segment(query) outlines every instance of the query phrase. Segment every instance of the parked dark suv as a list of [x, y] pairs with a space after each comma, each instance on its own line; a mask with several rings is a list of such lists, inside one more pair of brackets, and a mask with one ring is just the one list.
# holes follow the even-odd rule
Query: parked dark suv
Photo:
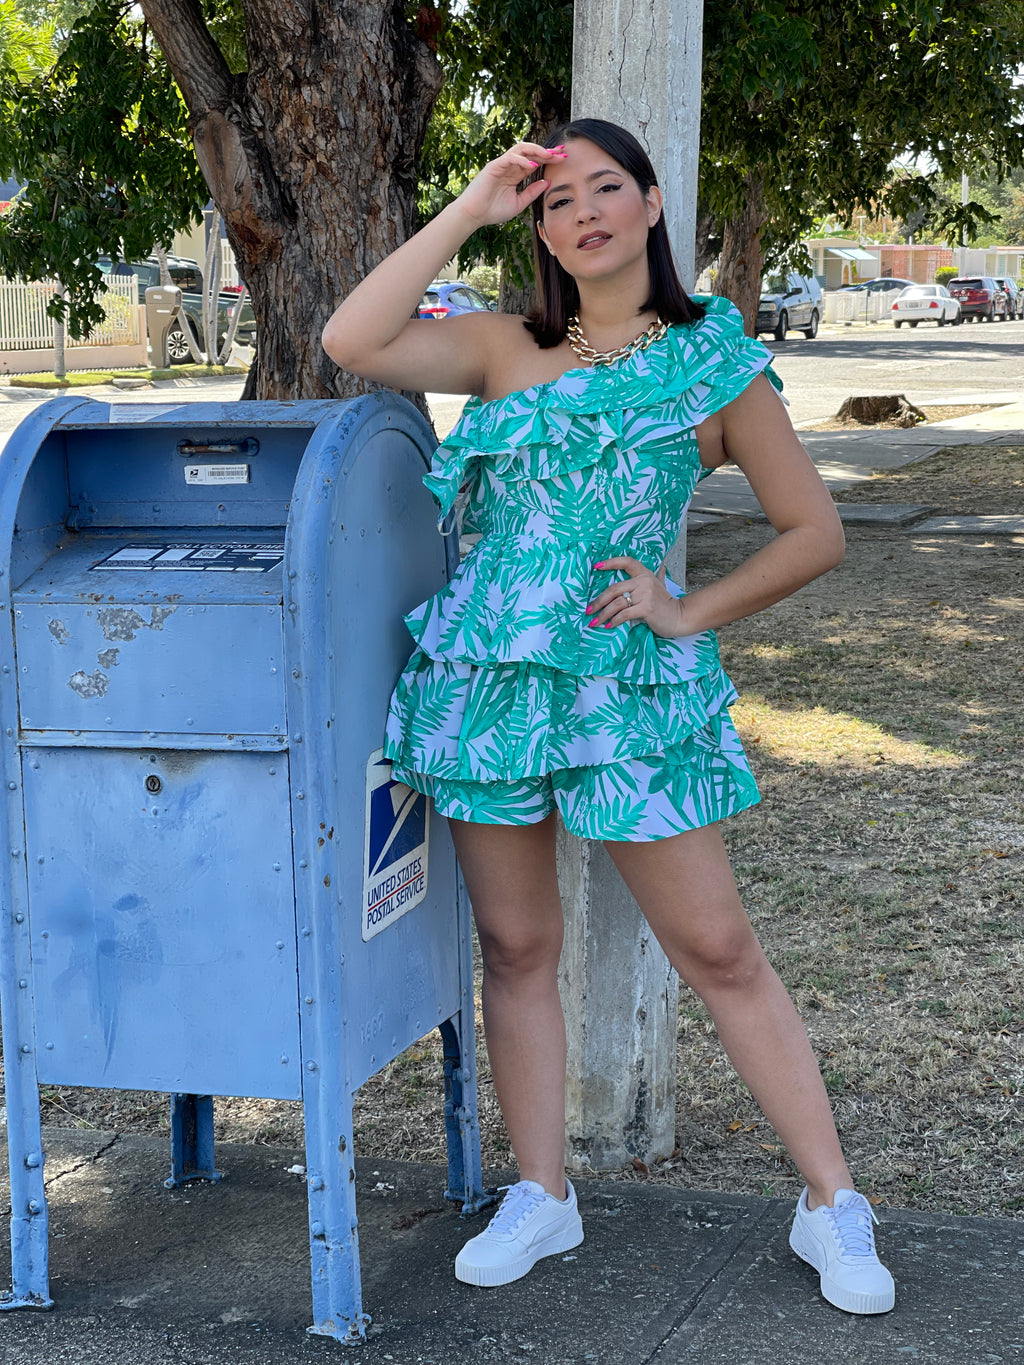
[[[203, 330], [202, 316], [203, 274], [197, 260], [169, 255], [167, 259], [171, 279], [182, 291], [182, 303], [194, 337], [201, 349]], [[137, 276], [140, 301], [144, 303], [146, 288], [160, 285], [160, 268], [155, 256], [144, 261], [114, 264], [107, 258], [98, 259], [97, 264], [105, 274], [131, 272]], [[241, 295], [229, 289], [221, 291], [218, 301], [217, 346], [221, 347], [226, 336], [234, 308], [238, 306]], [[192, 362], [192, 354], [180, 325], [176, 324], [168, 335], [168, 355], [172, 364]], [[250, 304], [247, 300], [243, 306], [236, 333], [238, 344], [254, 346], [256, 342], [256, 320]]]
[[755, 323], [755, 335], [770, 331], [777, 341], [785, 340], [789, 329], [802, 331], [805, 337], [812, 339], [816, 336], [823, 311], [821, 287], [814, 277], [805, 277], [795, 273], [772, 275], [763, 281]]
[[1007, 294], [992, 277], [967, 276], [951, 279], [946, 286], [949, 293], [960, 302], [962, 316], [965, 320], [972, 317], [978, 321], [994, 321], [996, 317], [1006, 321], [1010, 315]]
[[1010, 319], [1019, 319], [1024, 318], [1024, 292], [1014, 280], [1004, 277], [995, 277], [995, 283], [1003, 289], [1008, 299], [1007, 314]]

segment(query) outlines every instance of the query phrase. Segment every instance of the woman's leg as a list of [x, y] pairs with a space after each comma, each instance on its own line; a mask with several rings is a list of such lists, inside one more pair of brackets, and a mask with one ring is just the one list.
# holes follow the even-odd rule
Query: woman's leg
[[788, 1150], [807, 1182], [809, 1207], [831, 1203], [837, 1188], [853, 1188], [816, 1060], [795, 1007], [761, 949], [740, 900], [720, 833], [712, 826], [645, 843], [606, 842], [607, 849], [675, 969], [706, 1003], [727, 1054]]
[[522, 1179], [536, 1181], [559, 1200], [564, 1198], [566, 1030], [558, 992], [557, 971], [564, 932], [555, 861], [555, 818], [553, 814], [535, 825], [509, 826], [449, 820], [451, 832], [472, 905], [482, 952], [484, 1033], [498, 1100]]

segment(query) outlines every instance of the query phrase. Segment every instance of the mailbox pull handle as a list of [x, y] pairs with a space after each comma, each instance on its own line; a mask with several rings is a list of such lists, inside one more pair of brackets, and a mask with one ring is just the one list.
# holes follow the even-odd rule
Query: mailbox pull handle
[[252, 436], [233, 441], [222, 441], [205, 443], [193, 442], [186, 440], [179, 441], [177, 447], [178, 453], [185, 458], [191, 458], [198, 455], [217, 454], [228, 454], [248, 458], [256, 455], [259, 449], [259, 441]]

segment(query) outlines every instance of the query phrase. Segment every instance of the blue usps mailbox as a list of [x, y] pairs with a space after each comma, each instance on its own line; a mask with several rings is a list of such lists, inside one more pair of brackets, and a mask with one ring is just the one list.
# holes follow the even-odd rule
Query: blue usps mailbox
[[9, 849], [0, 860], [0, 980], [12, 1197], [13, 1290], [0, 1307], [48, 1306], [47, 1221], [38, 1083], [164, 1090], [172, 1096], [171, 1183], [214, 1178], [212, 1095], [302, 1099], [305, 1115], [314, 1333], [351, 1341], [364, 1335], [356, 1228], [351, 1101], [361, 1083], [435, 1026], [444, 1037], [449, 1196], [468, 1211], [482, 1206], [473, 1037], [472, 961], [467, 911], [445, 822], [432, 819], [427, 799], [392, 780], [380, 753], [388, 696], [410, 648], [401, 615], [443, 584], [453, 547], [436, 536], [434, 505], [420, 481], [433, 444], [427, 424], [405, 400], [381, 393], [347, 403], [111, 404], [62, 397], [38, 409], [14, 433], [0, 462], [0, 746]]

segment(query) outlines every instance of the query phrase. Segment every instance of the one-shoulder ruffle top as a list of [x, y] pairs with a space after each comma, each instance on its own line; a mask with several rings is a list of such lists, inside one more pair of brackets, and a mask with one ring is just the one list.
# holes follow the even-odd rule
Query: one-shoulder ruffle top
[[656, 572], [676, 539], [697, 483], [709, 471], [700, 464], [694, 427], [737, 397], [764, 370], [778, 390], [768, 348], [745, 336], [739, 311], [724, 298], [699, 298], [707, 312], [697, 323], [670, 326], [664, 338], [615, 364], [569, 370], [557, 379], [487, 402], [470, 398], [461, 418], [437, 451], [424, 481], [439, 501], [443, 529], [457, 522], [479, 537], [448, 585], [404, 617], [417, 646], [391, 700], [384, 753], [399, 769], [467, 780], [505, 780], [662, 751], [699, 729], [737, 694], [721, 668], [714, 632], [664, 639], [639, 620], [609, 630], [588, 628], [583, 608], [622, 573], [593, 567], [612, 555], [631, 555]]

